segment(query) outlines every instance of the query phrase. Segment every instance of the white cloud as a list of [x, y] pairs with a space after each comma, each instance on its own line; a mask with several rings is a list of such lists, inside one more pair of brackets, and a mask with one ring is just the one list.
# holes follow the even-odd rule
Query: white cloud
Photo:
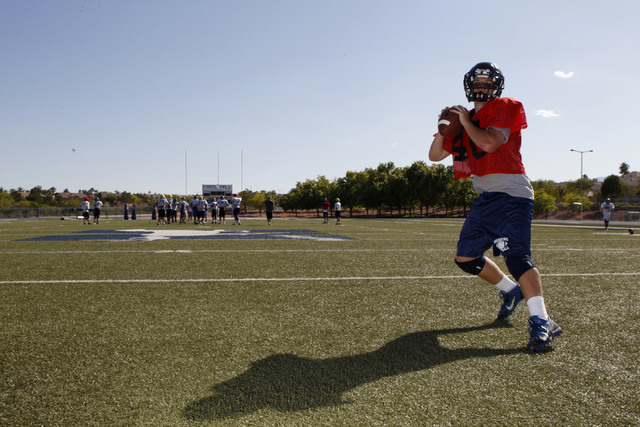
[[573, 71], [566, 73], [563, 71], [555, 71], [554, 74], [554, 76], [564, 79], [573, 77], [574, 73]]
[[537, 110], [535, 114], [544, 118], [554, 117], [558, 117], [561, 115], [551, 110]]

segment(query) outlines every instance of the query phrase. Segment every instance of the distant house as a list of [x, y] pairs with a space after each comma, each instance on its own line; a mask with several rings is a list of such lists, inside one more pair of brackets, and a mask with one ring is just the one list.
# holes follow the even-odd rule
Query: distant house
[[622, 175], [621, 178], [620, 176], [621, 181], [625, 182], [633, 188], [634, 188], [638, 185], [640, 174], [640, 172], [636, 171]]
[[75, 198], [82, 199], [87, 196], [83, 193], [60, 192], [59, 192], [54, 194], [56, 195], [54, 196], [58, 196], [67, 201]]
[[[620, 180], [633, 188], [634, 188], [638, 185], [640, 177], [640, 172], [635, 171], [620, 176]], [[600, 193], [603, 182], [599, 179], [595, 185], [590, 188], [595, 194]]]

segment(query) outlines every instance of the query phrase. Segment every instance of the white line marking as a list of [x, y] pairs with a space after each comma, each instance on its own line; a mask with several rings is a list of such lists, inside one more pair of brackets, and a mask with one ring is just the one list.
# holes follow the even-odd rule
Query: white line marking
[[[477, 277], [472, 275], [461, 276], [459, 275], [450, 275], [448, 276], [394, 276], [382, 277], [378, 276], [366, 277], [362, 276], [348, 277], [308, 277], [286, 278], [227, 278], [183, 279], [179, 278], [173, 279], [126, 279], [112, 280], [108, 279], [96, 280], [44, 280], [0, 281], [0, 284], [56, 284], [69, 283], [73, 284], [112, 283], [204, 283], [227, 282], [266, 282], [277, 281], [284, 282], [307, 281], [337, 281], [360, 280], [423, 280], [446, 279], [471, 279]], [[605, 272], [601, 273], [554, 273], [540, 274], [544, 277], [582, 277], [605, 276], [635, 276], [640, 275], [640, 272], [624, 273], [625, 272], [616, 273]]]
[[[239, 250], [231, 249], [191, 250], [105, 250], [85, 251], [87, 250], [61, 251], [52, 250], [50, 251], [0, 251], [0, 254], [75, 254], [80, 253], [84, 254], [91, 253], [245, 253], [268, 252], [266, 253], [289, 252], [336, 252], [335, 248], [329, 249], [243, 249]], [[425, 248], [388, 249], [380, 248], [373, 248], [369, 249], [340, 249], [340, 252], [406, 252], [425, 251]], [[451, 247], [439, 249], [434, 249], [430, 247], [428, 252], [437, 251], [441, 251], [452, 252]], [[455, 245], [455, 242], [452, 242], [447, 245]], [[602, 249], [592, 249], [600, 251]]]
[[[60, 250], [0, 251], [0, 254], [76, 254], [80, 253], [84, 254], [121, 253], [182, 253], [186, 254], [199, 253], [258, 253], [265, 252], [269, 253], [288, 252], [335, 252], [335, 249], [227, 249], [193, 250], [189, 249], [175, 250], [168, 249], [166, 250]], [[410, 248], [374, 248], [366, 249], [362, 248], [354, 249], [345, 248], [340, 250], [340, 252], [422, 252], [426, 251], [433, 252], [455, 252], [455, 242], [443, 242], [431, 244], [426, 243], [424, 247]], [[542, 244], [534, 245], [538, 248], [534, 252], [534, 258], [540, 251], [551, 252], [601, 252], [602, 248], [581, 248], [559, 247], [547, 248]], [[618, 253], [628, 253], [628, 249], [609, 249], [609, 252]]]

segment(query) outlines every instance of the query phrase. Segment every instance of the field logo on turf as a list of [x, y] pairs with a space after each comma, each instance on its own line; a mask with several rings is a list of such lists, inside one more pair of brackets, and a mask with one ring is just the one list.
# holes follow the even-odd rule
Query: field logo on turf
[[171, 230], [164, 229], [160, 230], [87, 230], [67, 235], [52, 235], [21, 239], [17, 241], [88, 241], [92, 240], [109, 241], [146, 241], [169, 240], [303, 240], [336, 242], [341, 241], [350, 241], [356, 239], [337, 235], [332, 235], [311, 230]]

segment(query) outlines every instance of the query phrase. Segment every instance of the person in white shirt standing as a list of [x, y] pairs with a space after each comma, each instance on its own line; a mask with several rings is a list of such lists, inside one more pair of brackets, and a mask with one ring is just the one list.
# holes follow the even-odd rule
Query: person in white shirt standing
[[166, 219], [166, 223], [169, 224], [171, 223], [172, 213], [173, 196], [170, 193], [166, 198], [167, 202], [166, 209], [165, 207]]
[[166, 210], [168, 205], [168, 201], [165, 197], [164, 195], [160, 195], [158, 199], [157, 198], [154, 204], [154, 205], [157, 209], [157, 225], [160, 225], [160, 221], [164, 226], [166, 223]]
[[238, 193], [234, 193], [232, 198], [229, 200], [232, 206], [232, 212], [234, 217], [234, 221], [233, 225], [241, 225], [241, 223], [239, 219], [240, 207], [241, 201], [242, 203], [242, 198], [238, 197]]
[[603, 213], [603, 217], [605, 226], [605, 230], [608, 230], [609, 223], [611, 219], [611, 216], [615, 207], [616, 206], [612, 203], [610, 198], [607, 198], [601, 205], [601, 209]]
[[206, 213], [208, 208], [208, 204], [206, 200], [201, 196], [198, 196], [197, 215], [196, 225], [197, 224], [204, 224], [205, 222]]
[[225, 208], [229, 205], [229, 201], [223, 196], [222, 196], [217, 200], [219, 224], [220, 223], [224, 224], [226, 223], [225, 219], [226, 215], [225, 212]]
[[90, 217], [90, 205], [89, 198], [85, 197], [83, 201], [81, 203], [81, 207], [83, 215], [83, 225], [86, 224], [91, 224]]
[[191, 215], [194, 222], [198, 221], [197, 220], [198, 202], [198, 196], [194, 194], [194, 197], [190, 200], [189, 204], [191, 209]]
[[94, 204], [93, 202], [94, 210], [94, 224], [99, 224], [99, 220], [101, 212], [102, 206], [103, 208], [103, 204], [100, 200], [99, 197], [95, 197]]
[[209, 204], [209, 208], [211, 216], [212, 221], [212, 225], [217, 223], [217, 216], [218, 206], [217, 201], [213, 198]]
[[336, 220], [336, 225], [341, 225], [341, 205], [339, 197], [338, 199], [337, 197], [334, 206], [334, 208]]
[[188, 204], [185, 197], [182, 197], [181, 201], [179, 202], [180, 218], [179, 222], [182, 223], [186, 223], [187, 213], [187, 211], [189, 208]]

